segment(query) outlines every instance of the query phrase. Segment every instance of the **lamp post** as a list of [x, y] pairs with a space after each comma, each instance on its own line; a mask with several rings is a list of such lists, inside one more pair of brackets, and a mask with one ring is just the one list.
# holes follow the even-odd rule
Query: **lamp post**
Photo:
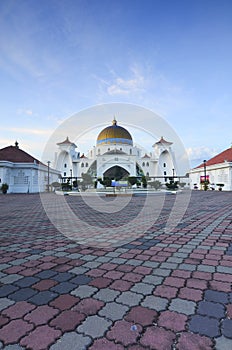
[[203, 161], [204, 165], [204, 190], [207, 191], [207, 188], [206, 177], [207, 179], [206, 174], [206, 160]]
[[48, 193], [50, 190], [50, 163], [52, 162], [49, 161], [47, 162], [48, 166]]
[[173, 175], [173, 181], [174, 179], [174, 175], [175, 169], [174, 168], [172, 169]]
[[72, 169], [70, 169], [70, 173], [71, 181], [71, 190], [72, 188]]

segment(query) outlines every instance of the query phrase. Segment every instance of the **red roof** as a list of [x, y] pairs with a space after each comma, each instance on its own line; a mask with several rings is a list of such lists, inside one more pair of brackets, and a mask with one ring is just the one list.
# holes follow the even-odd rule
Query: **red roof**
[[[225, 161], [232, 162], [232, 147], [228, 149], [227, 149], [210, 159], [206, 162], [206, 166], [209, 166], [217, 164], [224, 163]], [[197, 167], [196, 168], [204, 167], [204, 162]]]
[[24, 151], [18, 148], [18, 146], [10, 146], [0, 149], [0, 161], [7, 161], [15, 163], [31, 163], [42, 164], [41, 162]]
[[150, 156], [146, 154], [141, 158], [150, 158]]
[[162, 145], [166, 145], [167, 146], [172, 144], [172, 142], [169, 142], [164, 139], [163, 136], [162, 136], [160, 140], [154, 144]]

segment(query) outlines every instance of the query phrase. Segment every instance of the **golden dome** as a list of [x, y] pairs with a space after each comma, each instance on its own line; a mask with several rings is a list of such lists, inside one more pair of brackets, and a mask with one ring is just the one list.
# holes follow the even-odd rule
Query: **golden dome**
[[126, 129], [122, 127], [117, 125], [117, 121], [115, 119], [112, 121], [112, 125], [105, 128], [99, 133], [97, 140], [97, 145], [108, 144], [127, 144], [133, 146], [133, 142], [132, 138], [130, 134]]

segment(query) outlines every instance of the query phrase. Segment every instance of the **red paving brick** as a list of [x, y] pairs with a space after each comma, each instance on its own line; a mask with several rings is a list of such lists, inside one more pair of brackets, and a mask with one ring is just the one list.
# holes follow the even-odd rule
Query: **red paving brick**
[[31, 333], [20, 340], [20, 345], [25, 346], [27, 349], [40, 350], [48, 349], [49, 345], [53, 344], [61, 335], [61, 331], [50, 327], [48, 325], [38, 326], [35, 330], [34, 329]]
[[37, 326], [40, 325], [46, 324], [55, 316], [59, 313], [59, 310], [48, 306], [47, 305], [43, 305], [38, 307], [24, 317], [25, 320]]
[[104, 338], [100, 339], [98, 339], [94, 341], [93, 345], [88, 349], [93, 350], [124, 350], [124, 346], [123, 346], [119, 344], [115, 344], [115, 343]]
[[13, 320], [6, 325], [1, 328], [0, 331], [0, 338], [4, 343], [6, 345], [14, 343], [17, 343], [21, 337], [25, 335], [35, 327], [22, 319], [17, 319], [19, 320]]
[[106, 337], [110, 340], [114, 340], [114, 342], [121, 343], [124, 347], [130, 345], [128, 344], [132, 344], [136, 343], [140, 333], [142, 331], [142, 327], [140, 325], [136, 325], [138, 329], [134, 330], [130, 330], [133, 325], [133, 323], [122, 320], [123, 321], [117, 321], [113, 326], [110, 331], [107, 332]]
[[50, 321], [50, 326], [60, 330], [63, 332], [67, 332], [75, 330], [75, 328], [87, 317], [83, 314], [79, 313], [72, 310], [68, 310], [61, 312], [59, 315], [52, 319], [51, 323]]
[[150, 349], [161, 350], [170, 350], [172, 349], [172, 345], [175, 338], [175, 334], [173, 332], [157, 327], [153, 326], [147, 328], [144, 335], [141, 337], [140, 342], [142, 345], [146, 346]]
[[84, 299], [83, 299], [76, 305], [72, 308], [73, 311], [77, 311], [78, 312], [83, 313], [86, 315], [94, 315], [104, 306], [104, 302], [91, 298], [86, 298]]
[[35, 309], [35, 305], [32, 304], [24, 301], [21, 301], [17, 302], [13, 305], [2, 311], [2, 314], [10, 318], [10, 319], [14, 319], [21, 318], [28, 313]]
[[180, 314], [176, 312], [166, 311], [162, 312], [161, 313], [158, 320], [158, 326], [163, 327], [165, 328], [173, 331], [176, 332], [184, 331], [186, 327], [187, 317], [186, 315]]
[[168, 286], [164, 285], [160, 285], [156, 287], [156, 288], [153, 292], [154, 295], [157, 296], [170, 299], [171, 298], [175, 298], [177, 294], [178, 290], [178, 288]]
[[200, 349], [205, 350], [209, 350], [213, 349], [213, 343], [209, 338], [195, 334], [189, 333], [183, 333], [179, 336], [181, 337], [178, 339], [177, 347], [175, 347], [179, 350], [195, 350]]
[[49, 290], [49, 289], [58, 284], [58, 282], [54, 280], [50, 279], [46, 279], [48, 280], [43, 280], [37, 283], [32, 286], [33, 288], [38, 290], [41, 291]]
[[67, 310], [71, 308], [75, 305], [80, 301], [80, 298], [73, 296], [69, 294], [63, 294], [58, 297], [50, 302], [49, 305], [62, 311]]
[[139, 324], [143, 326], [147, 326], [150, 325], [157, 320], [158, 314], [156, 311], [148, 309], [144, 307], [140, 306], [134, 306], [136, 307], [132, 307], [129, 313], [125, 316], [125, 320], [132, 322], [136, 324]]

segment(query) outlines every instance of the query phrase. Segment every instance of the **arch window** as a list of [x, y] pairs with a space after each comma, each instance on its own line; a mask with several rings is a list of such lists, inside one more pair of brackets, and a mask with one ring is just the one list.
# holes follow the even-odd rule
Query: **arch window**
[[132, 155], [132, 149], [130, 149], [130, 155]]
[[167, 173], [166, 172], [165, 170], [164, 173], [165, 177]]
[[163, 167], [166, 167], [166, 163], [163, 163]]
[[85, 166], [88, 167], [88, 163], [86, 163]]
[[81, 163], [81, 167], [84, 167], [84, 163]]
[[100, 149], [98, 149], [98, 155], [100, 155]]
[[149, 176], [149, 172], [148, 173], [147, 171], [146, 176]]
[[64, 172], [64, 178], [66, 176], [66, 172]]
[[108, 148], [108, 151], [110, 151], [110, 148]]
[[145, 166], [145, 162], [143, 162], [142, 164], [143, 168]]
[[147, 161], [146, 166], [149, 166], [149, 162], [148, 163]]
[[64, 167], [65, 168], [67, 168], [67, 164], [65, 162]]

